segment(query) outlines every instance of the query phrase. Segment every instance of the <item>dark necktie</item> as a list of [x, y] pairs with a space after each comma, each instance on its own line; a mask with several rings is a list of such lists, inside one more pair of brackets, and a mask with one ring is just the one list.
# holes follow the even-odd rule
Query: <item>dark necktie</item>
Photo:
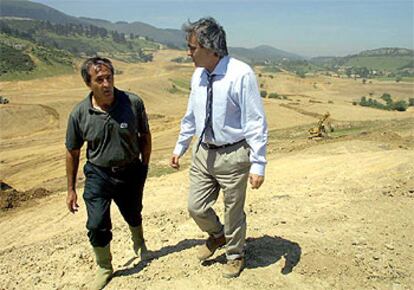
[[214, 132], [212, 126], [212, 112], [213, 92], [213, 88], [214, 74], [210, 74], [212, 75], [208, 75], [207, 93], [206, 108], [206, 115], [205, 120], [204, 127], [200, 136], [200, 137], [199, 141], [197, 145], [196, 152], [197, 152], [204, 136], [208, 130], [210, 133], [212, 138], [214, 139]]

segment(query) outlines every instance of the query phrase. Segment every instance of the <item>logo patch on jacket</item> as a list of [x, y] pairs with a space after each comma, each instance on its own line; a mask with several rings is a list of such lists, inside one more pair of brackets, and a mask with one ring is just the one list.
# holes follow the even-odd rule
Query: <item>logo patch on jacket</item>
[[127, 128], [128, 128], [128, 124], [126, 123], [122, 123], [120, 124], [120, 128], [124, 129]]

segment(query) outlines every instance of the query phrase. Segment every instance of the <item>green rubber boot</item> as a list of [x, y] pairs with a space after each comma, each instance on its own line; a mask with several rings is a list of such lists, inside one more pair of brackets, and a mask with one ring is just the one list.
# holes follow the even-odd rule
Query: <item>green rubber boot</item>
[[97, 290], [103, 289], [105, 287], [112, 277], [113, 271], [112, 262], [112, 256], [110, 250], [110, 244], [104, 247], [93, 247], [94, 252], [96, 257], [97, 269], [96, 275], [94, 280], [92, 289]]
[[135, 227], [129, 226], [131, 233], [131, 238], [133, 242], [133, 249], [136, 255], [140, 257], [142, 261], [143, 260], [148, 260], [151, 258], [146, 246], [143, 234], [143, 229], [142, 225]]

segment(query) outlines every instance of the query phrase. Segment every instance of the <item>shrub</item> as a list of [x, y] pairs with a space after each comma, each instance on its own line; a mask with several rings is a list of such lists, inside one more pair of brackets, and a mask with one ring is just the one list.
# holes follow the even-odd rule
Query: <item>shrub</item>
[[414, 98], [409, 98], [408, 105], [409, 106], [414, 106]]
[[260, 96], [263, 98], [265, 98], [267, 95], [267, 91], [265, 90], [261, 90], [260, 92]]
[[281, 98], [278, 94], [274, 92], [275, 93], [270, 93], [268, 97], [270, 98], [281, 99]]
[[408, 105], [406, 101], [405, 100], [401, 100], [399, 101], [398, 101], [394, 103], [393, 104], [393, 110], [400, 111], [406, 111], [408, 107]]
[[[374, 99], [370, 98], [368, 100], [365, 96], [360, 99], [359, 105], [385, 110], [389, 110], [406, 111], [408, 107], [410, 104], [403, 100], [395, 102], [393, 102], [390, 94], [386, 93], [385, 93], [379, 98], [386, 101], [386, 105], [383, 104]], [[411, 102], [414, 104], [414, 99], [413, 97]]]
[[388, 93], [384, 93], [380, 98], [386, 102], [387, 104], [391, 104], [393, 102], [392, 99], [391, 95]]
[[167, 89], [168, 92], [172, 94], [174, 94], [178, 92], [179, 91], [175, 85], [176, 84], [172, 84], [172, 87]]
[[365, 96], [363, 96], [362, 98], [361, 96], [360, 103], [358, 103], [362, 106], [368, 106], [368, 104], [367, 100]]
[[297, 71], [296, 74], [298, 76], [301, 78], [305, 78], [305, 72], [303, 71]]

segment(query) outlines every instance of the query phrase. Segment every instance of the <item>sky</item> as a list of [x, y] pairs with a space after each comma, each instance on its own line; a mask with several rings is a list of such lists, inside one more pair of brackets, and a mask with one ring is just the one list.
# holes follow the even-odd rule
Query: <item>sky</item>
[[414, 49], [414, 0], [272, 0], [151, 0], [31, 0], [52, 7], [72, 16], [80, 16], [103, 19], [111, 21], [143, 22], [159, 28], [168, 28], [181, 29], [182, 24], [189, 20], [193, 21], [206, 16], [213, 16], [226, 30], [228, 46], [252, 48], [261, 45], [270, 45], [276, 48], [307, 57], [322, 56], [343, 56], [357, 53], [364, 50], [386, 47], [401, 47]]

